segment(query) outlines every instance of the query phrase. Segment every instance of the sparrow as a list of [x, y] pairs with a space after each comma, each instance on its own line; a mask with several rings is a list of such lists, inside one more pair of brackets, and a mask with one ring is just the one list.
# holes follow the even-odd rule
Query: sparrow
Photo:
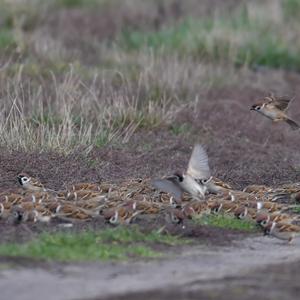
[[37, 218], [38, 214], [34, 207], [28, 208], [29, 207], [24, 207], [20, 205], [15, 205], [11, 210], [11, 214], [13, 222], [13, 223], [17, 224], [23, 222], [37, 222]]
[[2, 203], [0, 203], [0, 219], [6, 220], [9, 217], [11, 209], [11, 206], [7, 207], [8, 206]]
[[256, 218], [256, 223], [262, 227], [264, 228], [271, 222], [276, 222], [282, 223], [280, 222], [288, 223], [292, 223], [295, 219], [296, 221], [297, 217], [293, 217], [287, 214], [277, 213], [279, 212], [272, 213], [270, 214], [262, 212], [258, 212]]
[[248, 206], [240, 206], [242, 207], [238, 207], [234, 212], [235, 217], [242, 220], [251, 220], [249, 221], [255, 220], [257, 215], [257, 211], [255, 209], [247, 207]]
[[135, 211], [130, 207], [124, 206], [119, 207], [114, 209], [110, 209], [103, 211], [103, 214], [105, 221], [113, 225], [124, 224], [130, 224], [135, 217], [139, 214], [140, 214], [140, 211]]
[[274, 95], [270, 95], [270, 96], [265, 97], [258, 103], [253, 105], [250, 109], [256, 111], [275, 122], [285, 122], [294, 130], [296, 130], [300, 128], [298, 124], [287, 116], [286, 111], [292, 99], [290, 99], [286, 97], [275, 97]]
[[295, 225], [286, 223], [281, 223], [273, 221], [274, 222], [269, 222], [266, 226], [264, 230], [265, 235], [270, 235], [282, 240], [287, 240], [289, 244], [291, 243], [294, 238], [300, 234], [300, 226]]
[[40, 181], [32, 177], [25, 173], [22, 173], [17, 176], [17, 179], [19, 183], [22, 187], [23, 189], [36, 192], [45, 192], [46, 190], [43, 185]]
[[217, 186], [212, 182], [212, 178], [208, 162], [208, 157], [206, 152], [200, 144], [196, 144], [192, 152], [188, 165], [187, 171], [182, 174], [176, 173], [172, 176], [161, 179], [157, 179], [152, 181], [152, 185], [156, 188], [172, 195], [176, 200], [181, 201], [183, 192], [186, 192], [191, 195], [194, 199], [199, 200], [203, 200], [206, 194], [211, 191], [216, 192], [222, 188]]
[[66, 203], [57, 206], [56, 211], [54, 215], [57, 217], [64, 217], [72, 219], [83, 220], [88, 220], [99, 215], [100, 214], [91, 210], [87, 210], [82, 208], [76, 207], [77, 206], [70, 203]]
[[258, 201], [257, 204], [257, 210], [266, 210], [271, 213], [280, 211], [284, 209], [286, 209], [289, 207], [286, 207], [283, 205], [273, 202], [268, 201], [262, 202], [263, 201]]
[[24, 200], [24, 196], [20, 195], [21, 194], [9, 193], [11, 194], [2, 195], [0, 198], [0, 202], [5, 203], [11, 203], [9, 204], [14, 205], [20, 203]]
[[265, 185], [250, 185], [246, 186], [243, 190], [243, 192], [246, 192], [252, 194], [259, 195], [263, 195], [263, 194], [271, 191], [271, 188]]
[[211, 213], [214, 214], [224, 213], [228, 214], [233, 213], [238, 207], [239, 209], [239, 204], [235, 202], [224, 200], [215, 201], [210, 203], [209, 203], [208, 207], [209, 207]]
[[34, 203], [40, 203], [38, 204], [45, 202], [51, 201], [55, 199], [55, 198], [52, 194], [45, 192], [30, 192], [25, 194], [27, 195], [24, 197], [24, 201], [30, 201]]
[[207, 201], [200, 201], [202, 202], [197, 201], [193, 201], [184, 206], [183, 209], [184, 214], [189, 218], [194, 216], [195, 215], [201, 215], [208, 214], [210, 213], [210, 209], [209, 204]]
[[272, 201], [277, 202], [275, 201], [286, 202], [299, 202], [300, 200], [300, 188], [299, 183], [295, 183], [293, 184], [285, 185], [281, 187], [274, 189], [268, 193], [267, 192], [267, 197]]
[[75, 201], [73, 202], [79, 201], [96, 200], [100, 202], [102, 201], [106, 201], [107, 197], [107, 196], [102, 194], [99, 192], [92, 191], [88, 190], [77, 190], [79, 191], [74, 191], [68, 192], [70, 191], [64, 192], [62, 192], [58, 193], [58, 197], [61, 199], [68, 201]]
[[184, 223], [184, 219], [185, 221], [186, 217], [182, 210], [174, 208], [169, 208], [167, 211], [166, 217], [166, 221], [175, 224], [183, 226], [181, 227], [184, 228], [185, 228]]
[[72, 185], [68, 187], [67, 188], [68, 191], [74, 192], [84, 190], [98, 192], [102, 191], [101, 190], [101, 186], [99, 184], [95, 183], [87, 183], [83, 182], [85, 183], [77, 183]]

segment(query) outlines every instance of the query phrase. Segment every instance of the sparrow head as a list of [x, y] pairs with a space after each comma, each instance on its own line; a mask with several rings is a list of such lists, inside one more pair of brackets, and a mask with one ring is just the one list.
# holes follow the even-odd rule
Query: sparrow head
[[176, 199], [172, 196], [170, 198], [170, 203], [171, 207], [176, 208], [181, 208], [182, 206], [182, 205], [181, 201], [180, 201]]
[[13, 207], [12, 211], [12, 215], [14, 222], [15, 223], [19, 223], [23, 221], [24, 211], [21, 206], [17, 205]]
[[255, 104], [251, 106], [250, 110], [259, 111], [260, 111], [261, 107], [261, 105], [257, 104]]
[[196, 213], [193, 207], [189, 205], [188, 205], [184, 207], [182, 211], [185, 217], [189, 219], [193, 219], [192, 218], [195, 214]]
[[204, 185], [208, 183], [212, 180], [213, 177], [212, 176], [207, 179], [202, 179], [201, 178], [200, 183]]
[[115, 212], [113, 216], [109, 219], [109, 223], [113, 225], [119, 224], [118, 223], [119, 219], [119, 215], [118, 210], [115, 210]]
[[169, 215], [170, 219], [171, 222], [175, 224], [182, 224], [183, 221], [185, 217], [182, 211], [178, 209], [177, 209], [172, 208], [167, 211]]
[[247, 215], [248, 211], [247, 207], [238, 207], [240, 208], [236, 209], [234, 213], [237, 218], [240, 219], [244, 219]]
[[256, 218], [256, 223], [264, 228], [267, 228], [265, 227], [269, 224], [270, 218], [270, 216], [268, 214], [262, 213], [260, 214], [258, 214]]
[[31, 177], [25, 173], [22, 173], [18, 175], [17, 178], [18, 181], [21, 186], [23, 186], [29, 183], [31, 179]]
[[182, 174], [178, 172], [176, 172], [175, 174], [174, 172], [174, 177], [180, 182], [184, 181], [182, 180], [184, 179]]
[[221, 210], [223, 205], [224, 204], [217, 201], [216, 202], [212, 204], [209, 208], [210, 208], [210, 212], [213, 214], [218, 214]]
[[276, 223], [274, 222], [268, 222], [264, 228], [264, 235], [269, 235], [276, 225]]

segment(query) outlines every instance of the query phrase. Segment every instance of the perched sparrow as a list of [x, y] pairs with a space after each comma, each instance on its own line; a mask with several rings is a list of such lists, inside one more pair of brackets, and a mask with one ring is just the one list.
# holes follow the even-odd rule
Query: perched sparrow
[[292, 184], [284, 185], [278, 188], [272, 190], [267, 194], [268, 198], [272, 201], [289, 202], [299, 202], [300, 200], [300, 187], [299, 183], [294, 183]]
[[271, 188], [265, 185], [249, 185], [243, 189], [243, 192], [246, 192], [252, 194], [256, 194], [254, 195], [268, 192], [272, 189]]
[[233, 189], [232, 186], [218, 178], [214, 177], [213, 176], [212, 181], [217, 187], [227, 190], [231, 190]]
[[11, 209], [11, 206], [8, 207], [2, 203], [0, 203], [0, 219], [6, 220], [9, 217]]
[[251, 221], [256, 219], [257, 211], [255, 209], [244, 206], [240, 206], [242, 207], [238, 207], [234, 212], [235, 217], [242, 220], [251, 220]]
[[183, 211], [185, 215], [189, 218], [189, 216], [198, 215], [210, 214], [210, 208], [208, 202], [206, 201], [198, 202], [200, 201], [194, 201], [184, 206]]
[[11, 194], [2, 195], [0, 198], [0, 202], [5, 203], [11, 203], [9, 204], [14, 205], [20, 203], [24, 200], [24, 197], [22, 195], [18, 194], [10, 193]]
[[11, 215], [13, 219], [13, 222], [16, 224], [23, 222], [37, 222], [37, 216], [38, 214], [34, 207], [28, 208], [29, 207], [24, 207], [20, 205], [15, 205], [11, 210]]
[[92, 210], [96, 212], [96, 211], [100, 212], [100, 211], [104, 206], [105, 208], [105, 204], [103, 204], [97, 200], [91, 199], [89, 200], [82, 200], [76, 201], [76, 207], [82, 208], [88, 210]]
[[86, 220], [90, 219], [99, 215], [98, 213], [91, 210], [87, 210], [82, 208], [76, 207], [77, 206], [70, 203], [65, 203], [57, 206], [55, 216], [62, 217], [70, 218], [71, 219]]
[[214, 214], [223, 213], [231, 214], [232, 213], [238, 208], [239, 208], [239, 204], [235, 202], [224, 200], [220, 201], [216, 201], [211, 203], [209, 203], [208, 207], [210, 208], [210, 212]]
[[271, 214], [260, 212], [258, 214], [257, 212], [256, 223], [259, 225], [264, 228], [271, 222], [277, 222], [281, 223], [282, 222], [287, 223], [291, 223], [297, 218], [294, 218], [287, 214], [284, 214], [276, 212]]
[[73, 202], [82, 201], [93, 200], [101, 202], [101, 201], [105, 201], [107, 199], [106, 195], [101, 194], [100, 192], [96, 192], [87, 190], [77, 190], [79, 191], [66, 192], [62, 192], [58, 193], [58, 197], [61, 199], [68, 201], [75, 201]]
[[[194, 215], [196, 215], [197, 213], [193, 206], [189, 204], [185, 205], [182, 209], [182, 212], [186, 218], [191, 219], [192, 219]], [[200, 212], [197, 214], [200, 215], [202, 213]], [[199, 203], [198, 201], [197, 203]]]
[[134, 211], [131, 209], [127, 207], [120, 207], [118, 208], [106, 210], [103, 213], [103, 215], [107, 223], [108, 222], [113, 225], [124, 224], [130, 224], [135, 217], [141, 212], [139, 211]]
[[228, 194], [230, 196], [230, 200], [235, 202], [244, 203], [251, 201], [256, 201], [258, 200], [256, 195], [255, 194], [251, 194], [247, 192], [238, 191], [234, 190], [230, 190]]
[[184, 213], [179, 209], [173, 208], [169, 209], [168, 208], [166, 218], [167, 222], [170, 222], [174, 224], [182, 225], [182, 228], [184, 228], [184, 221], [186, 217]]
[[42, 192], [46, 191], [46, 190], [41, 182], [36, 179], [32, 177], [31, 177], [25, 173], [22, 173], [17, 176], [17, 179], [22, 188], [26, 190]]
[[54, 200], [55, 198], [54, 196], [49, 193], [45, 192], [30, 192], [25, 194], [27, 195], [24, 197], [24, 201], [30, 201], [34, 203], [40, 203]]
[[271, 213], [278, 211], [284, 210], [285, 206], [280, 204], [268, 201], [262, 202], [263, 201], [259, 201], [258, 203], [257, 201], [257, 210], [266, 210]]
[[183, 192], [188, 192], [195, 200], [204, 199], [206, 194], [212, 189], [212, 192], [216, 192], [221, 189], [211, 182], [212, 178], [208, 162], [208, 157], [206, 152], [200, 144], [196, 144], [193, 150], [188, 166], [186, 173], [182, 174], [177, 174], [177, 173], [172, 176], [162, 179], [153, 180], [152, 183], [154, 187], [165, 192], [172, 194], [176, 200], [181, 200]]
[[275, 237], [282, 240], [287, 240], [290, 244], [294, 238], [300, 234], [300, 226], [295, 225], [286, 223], [269, 222], [267, 226], [265, 228], [265, 234], [267, 234]]
[[272, 95], [270, 96], [264, 97], [261, 102], [253, 105], [252, 106], [250, 110], [253, 110], [258, 112], [270, 119], [274, 122], [278, 122], [283, 121], [290, 125], [290, 127], [294, 130], [299, 129], [299, 125], [294, 121], [289, 118], [286, 113], [286, 111], [288, 107], [291, 100], [285, 97], [276, 97]]
[[99, 192], [101, 191], [101, 188], [99, 184], [93, 183], [77, 183], [72, 185], [67, 188], [68, 191], [76, 191], [85, 190]]

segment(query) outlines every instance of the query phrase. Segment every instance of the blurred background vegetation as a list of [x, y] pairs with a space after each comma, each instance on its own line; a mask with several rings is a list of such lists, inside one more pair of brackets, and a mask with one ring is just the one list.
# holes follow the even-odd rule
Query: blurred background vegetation
[[[263, 1], [207, 0], [48, 0], [0, 0], [0, 145], [10, 149], [37, 150], [52, 150], [68, 153], [79, 148], [88, 153], [93, 147], [100, 147], [111, 142], [126, 143], [136, 131], [161, 127], [176, 135], [183, 134], [191, 127], [187, 122], [183, 123], [179, 117], [184, 110], [196, 111], [200, 101], [208, 101], [214, 91], [236, 88], [240, 91], [246, 88], [250, 90], [250, 94], [263, 93], [268, 90], [297, 93], [296, 87], [291, 91], [290, 83], [278, 79], [285, 71], [296, 75], [300, 70], [300, 0], [267, 0]], [[208, 117], [201, 125], [207, 131], [214, 129]]]

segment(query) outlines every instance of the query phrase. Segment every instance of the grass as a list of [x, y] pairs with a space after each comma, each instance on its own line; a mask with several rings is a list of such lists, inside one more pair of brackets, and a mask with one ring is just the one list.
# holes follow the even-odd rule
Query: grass
[[133, 51], [140, 50], [144, 48], [150, 48], [156, 51], [163, 49], [169, 53], [175, 52], [183, 55], [191, 55], [199, 60], [199, 58], [213, 61], [230, 61], [236, 65], [265, 66], [273, 68], [283, 68], [287, 69], [300, 70], [300, 61], [299, 57], [300, 45], [292, 42], [291, 38], [292, 34], [286, 35], [282, 32], [282, 28], [285, 30], [291, 30], [287, 24], [278, 24], [267, 18], [260, 18], [251, 16], [246, 8], [242, 8], [230, 17], [219, 17], [215, 19], [203, 19], [199, 20], [188, 18], [175, 26], [163, 28], [158, 31], [147, 32], [137, 31], [124, 31], [119, 40], [119, 45], [128, 51]]
[[226, 229], [239, 230], [245, 231], [252, 232], [256, 231], [257, 229], [255, 222], [245, 221], [247, 220], [241, 220], [225, 215], [207, 215], [196, 218], [195, 217], [195, 222], [198, 224], [212, 226]]
[[[102, 0], [54, 0], [51, 4], [38, 0], [30, 0], [25, 3], [0, 3], [0, 55], [0, 146], [9, 150], [40, 151], [55, 151], [67, 154], [79, 150], [87, 153], [95, 147], [102, 147], [110, 143], [123, 144], [129, 142], [134, 133], [141, 129], [149, 130], [160, 127], [169, 128], [173, 135], [184, 136], [189, 130], [188, 124], [177, 125], [176, 119], [184, 109], [196, 110], [214, 89], [231, 88], [237, 85], [257, 88], [257, 81], [264, 89], [270, 85], [267, 79], [260, 77], [248, 67], [266, 66], [270, 68], [281, 68], [300, 71], [300, 46], [298, 34], [299, 20], [295, 15], [300, 2], [294, 0], [283, 0], [279, 6], [274, 2], [239, 5], [230, 14], [221, 11], [213, 17], [195, 17], [190, 11], [177, 20], [163, 18], [161, 26], [139, 26], [143, 18], [139, 18], [150, 11], [160, 19], [158, 2], [153, 0], [145, 1], [130, 0], [122, 2]], [[74, 26], [65, 18], [58, 22], [67, 22], [60, 35], [55, 33], [53, 23], [58, 17], [60, 10], [71, 13], [70, 22], [75, 19], [85, 27], [83, 33], [78, 33], [75, 40], [66, 38], [75, 35], [67, 31]], [[103, 23], [86, 25], [90, 9], [108, 11], [110, 18]], [[117, 30], [101, 38], [96, 33], [105, 27]], [[112, 14], [115, 6], [119, 8], [115, 22]], [[169, 1], [162, 1], [164, 5], [171, 10]], [[136, 10], [130, 10], [131, 4], [136, 4]], [[274, 9], [278, 11], [278, 18], [273, 16]], [[92, 47], [92, 51], [85, 47], [88, 43]], [[76, 15], [72, 13], [75, 7]]]
[[11, 31], [11, 30], [4, 28], [5, 29], [0, 29], [0, 49], [7, 49], [11, 48], [16, 47], [16, 42], [12, 32]]
[[70, 261], [103, 260], [123, 260], [133, 256], [136, 257], [156, 257], [162, 254], [151, 249], [151, 244], [160, 243], [167, 245], [175, 245], [181, 242], [178, 238], [167, 235], [163, 235], [153, 231], [147, 234], [141, 233], [137, 227], [133, 227], [127, 228], [119, 227], [96, 232], [91, 231], [76, 233], [70, 233], [62, 232], [53, 234], [47, 233], [43, 233], [35, 239], [25, 244], [6, 244], [0, 245], [0, 255], [19, 256], [50, 260]]
[[294, 214], [295, 213], [300, 214], [300, 205], [296, 207], [295, 206], [292, 210]]

